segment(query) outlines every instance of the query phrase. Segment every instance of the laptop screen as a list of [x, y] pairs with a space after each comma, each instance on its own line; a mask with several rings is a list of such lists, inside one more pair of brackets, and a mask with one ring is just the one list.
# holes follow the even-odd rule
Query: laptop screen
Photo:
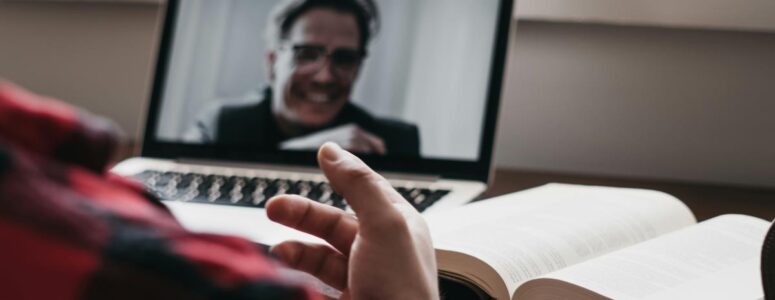
[[450, 162], [489, 165], [502, 70], [503, 58], [511, 1], [494, 0], [183, 0], [170, 2], [146, 139], [146, 145], [159, 151], [175, 152], [176, 146], [193, 157], [220, 156], [264, 163], [310, 161], [319, 145], [331, 141], [389, 169], [400, 165], [427, 164], [422, 170], [432, 172]]

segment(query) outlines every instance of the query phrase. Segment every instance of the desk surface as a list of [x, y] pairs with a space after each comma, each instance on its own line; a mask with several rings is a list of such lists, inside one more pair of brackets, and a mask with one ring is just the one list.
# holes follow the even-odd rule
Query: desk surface
[[692, 210], [699, 221], [705, 220], [722, 214], [743, 214], [755, 216], [767, 220], [775, 220], [775, 189], [751, 187], [742, 187], [665, 181], [612, 178], [590, 176], [515, 170], [497, 170], [493, 184], [482, 197], [488, 198], [526, 189], [552, 182], [578, 184], [651, 189], [665, 192], [674, 196], [681, 200]]

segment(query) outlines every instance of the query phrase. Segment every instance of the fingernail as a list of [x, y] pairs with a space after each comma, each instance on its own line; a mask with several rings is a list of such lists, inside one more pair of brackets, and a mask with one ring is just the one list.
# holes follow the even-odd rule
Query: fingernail
[[333, 161], [337, 161], [341, 158], [343, 153], [343, 150], [338, 144], [330, 142], [325, 144], [324, 144], [323, 148], [321, 152], [322, 155], [325, 160], [333, 162]]

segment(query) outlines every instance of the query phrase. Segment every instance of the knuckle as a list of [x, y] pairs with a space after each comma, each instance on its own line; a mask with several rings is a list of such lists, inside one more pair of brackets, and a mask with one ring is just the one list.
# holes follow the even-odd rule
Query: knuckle
[[411, 235], [411, 229], [409, 224], [406, 219], [401, 214], [397, 212], [393, 212], [384, 215], [384, 217], [378, 220], [378, 227], [384, 230], [383, 234], [395, 236], [407, 236]]
[[335, 219], [324, 225], [320, 229], [320, 233], [321, 237], [325, 240], [329, 240], [333, 238], [341, 227], [345, 221], [345, 215], [338, 215]]
[[350, 166], [345, 169], [344, 173], [348, 181], [352, 183], [356, 183], [361, 184], [369, 182], [378, 182], [379, 179], [374, 172], [369, 169], [359, 165]]

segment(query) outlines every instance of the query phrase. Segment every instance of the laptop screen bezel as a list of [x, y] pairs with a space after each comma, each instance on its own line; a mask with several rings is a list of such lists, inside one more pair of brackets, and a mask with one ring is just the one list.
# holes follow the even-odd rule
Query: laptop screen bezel
[[[184, 159], [249, 163], [289, 166], [312, 167], [317, 166], [314, 153], [309, 151], [281, 151], [270, 153], [254, 151], [247, 147], [242, 147], [215, 145], [199, 145], [162, 141], [157, 138], [157, 130], [161, 107], [174, 37], [177, 14], [180, 0], [169, 0], [166, 4], [166, 8], [153, 83], [146, 118], [141, 151], [141, 157], [168, 159]], [[490, 178], [492, 165], [494, 141], [503, 81], [514, 0], [500, 0], [496, 32], [490, 70], [486, 104], [478, 156], [476, 161], [406, 157], [382, 157], [374, 155], [358, 155], [376, 171], [436, 176], [449, 179], [472, 180], [487, 183]]]

